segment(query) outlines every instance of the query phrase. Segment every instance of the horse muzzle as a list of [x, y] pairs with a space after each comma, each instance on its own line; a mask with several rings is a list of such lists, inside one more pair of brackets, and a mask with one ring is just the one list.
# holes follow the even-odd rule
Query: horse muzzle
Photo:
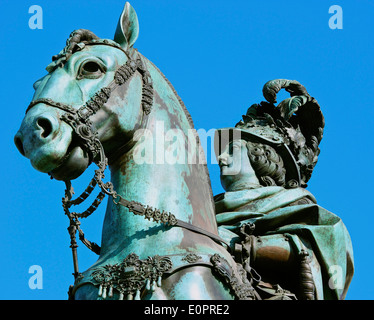
[[80, 146], [76, 145], [73, 136], [73, 130], [67, 123], [61, 120], [60, 115], [60, 111], [45, 104], [39, 103], [26, 113], [26, 115], [22, 122], [21, 126], [15, 136], [14, 141], [21, 154], [29, 159], [33, 167], [39, 171], [50, 174], [58, 180], [70, 180], [76, 178], [85, 171], [89, 164], [89, 158], [86, 153]]

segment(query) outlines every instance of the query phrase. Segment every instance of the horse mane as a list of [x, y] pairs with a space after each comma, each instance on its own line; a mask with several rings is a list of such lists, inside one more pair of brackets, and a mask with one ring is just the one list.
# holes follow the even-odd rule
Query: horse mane
[[[177, 98], [178, 102], [179, 102], [191, 128], [194, 128], [194, 124], [192, 118], [183, 101], [171, 83], [167, 78], [154, 63], [149, 60], [148, 60], [155, 69], [155, 70], [159, 72], [159, 73], [166, 82], [171, 89], [173, 93]], [[207, 163], [203, 163], [204, 169], [204, 171], [206, 175], [207, 179], [207, 183], [211, 186], [211, 181]], [[210, 199], [214, 209], [215, 204], [214, 203], [214, 198], [212, 189], [210, 186]], [[194, 135], [199, 146], [201, 145], [199, 136], [196, 131], [194, 131]]]

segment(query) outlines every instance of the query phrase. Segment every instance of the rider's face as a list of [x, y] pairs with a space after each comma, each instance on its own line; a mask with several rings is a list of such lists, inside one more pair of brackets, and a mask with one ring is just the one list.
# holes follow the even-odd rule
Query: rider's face
[[221, 154], [218, 158], [219, 165], [221, 170], [221, 181], [222, 185], [225, 190], [229, 190], [231, 185], [238, 182], [242, 182], [248, 184], [259, 184], [258, 178], [256, 176], [249, 159], [247, 152], [246, 141], [244, 140], [234, 140], [226, 146], [225, 150]]

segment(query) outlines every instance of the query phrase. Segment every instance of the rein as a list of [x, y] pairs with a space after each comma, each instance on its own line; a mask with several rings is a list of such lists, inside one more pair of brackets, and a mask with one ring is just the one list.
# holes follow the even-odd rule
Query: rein
[[[172, 213], [164, 211], [144, 205], [139, 202], [126, 200], [114, 190], [114, 185], [110, 182], [103, 183], [104, 173], [109, 161], [105, 155], [103, 147], [100, 141], [97, 137], [97, 133], [92, 128], [92, 123], [89, 118], [96, 113], [109, 99], [112, 92], [118, 87], [126, 83], [138, 70], [142, 77], [142, 95], [141, 104], [143, 111], [142, 122], [134, 129], [145, 128], [153, 103], [153, 83], [149, 72], [146, 67], [139, 53], [136, 58], [131, 58], [127, 52], [125, 52], [129, 59], [126, 63], [118, 68], [115, 73], [114, 78], [107, 87], [102, 88], [88, 101], [78, 109], [66, 104], [54, 101], [48, 98], [43, 98], [32, 101], [28, 107], [26, 113], [36, 105], [40, 103], [63, 110], [65, 113], [60, 118], [72, 127], [73, 132], [81, 146], [89, 155], [90, 159], [90, 163], [95, 163], [98, 167], [93, 177], [85, 190], [80, 196], [73, 200], [72, 197], [74, 193], [71, 181], [65, 181], [66, 187], [65, 196], [62, 200], [62, 205], [65, 213], [68, 217], [70, 222], [68, 229], [73, 257], [74, 271], [73, 275], [76, 280], [79, 275], [76, 234], [78, 230], [80, 240], [92, 251], [97, 254], [100, 254], [100, 246], [86, 239], [83, 232], [80, 227], [80, 223], [79, 219], [88, 217], [97, 209], [106, 195], [111, 196], [114, 203], [126, 207], [131, 212], [136, 215], [142, 216], [146, 219], [150, 220], [170, 226], [178, 226], [206, 236], [210, 238], [221, 245], [224, 243], [229, 250], [230, 246], [224, 240], [217, 235], [186, 222], [176, 219]], [[83, 203], [89, 196], [97, 185], [101, 190], [88, 209], [81, 213], [73, 212], [69, 211], [71, 207]], [[121, 151], [129, 146], [120, 147]]]

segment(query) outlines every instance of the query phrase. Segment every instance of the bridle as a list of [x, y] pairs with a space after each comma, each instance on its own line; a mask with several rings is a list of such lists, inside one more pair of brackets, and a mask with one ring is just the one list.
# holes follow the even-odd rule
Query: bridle
[[[88, 217], [96, 210], [106, 195], [111, 196], [114, 203], [125, 207], [134, 214], [155, 222], [162, 223], [168, 226], [178, 226], [206, 236], [220, 244], [224, 243], [229, 251], [230, 246], [220, 237], [203, 229], [178, 219], [171, 213], [154, 208], [135, 201], [130, 201], [124, 198], [115, 191], [112, 182], [103, 182], [105, 170], [108, 164], [108, 159], [104, 153], [104, 149], [93, 128], [90, 117], [100, 110], [109, 99], [114, 90], [124, 84], [138, 71], [142, 78], [142, 94], [141, 103], [143, 114], [141, 122], [135, 127], [134, 131], [141, 128], [145, 128], [153, 103], [153, 84], [151, 76], [145, 65], [141, 56], [134, 48], [131, 54], [115, 45], [125, 53], [129, 59], [116, 70], [113, 80], [105, 87], [96, 92], [84, 105], [77, 109], [67, 104], [54, 101], [48, 98], [42, 98], [32, 101], [28, 107], [26, 113], [36, 105], [40, 103], [65, 111], [61, 117], [72, 129], [78, 144], [89, 154], [90, 163], [94, 163], [99, 167], [84, 192], [72, 201], [72, 197], [74, 192], [70, 181], [65, 181], [66, 187], [65, 196], [62, 200], [62, 205], [65, 213], [68, 217], [70, 222], [68, 229], [73, 256], [74, 274], [75, 280], [80, 275], [78, 266], [76, 232], [78, 231], [80, 240], [93, 252], [100, 255], [100, 246], [86, 239], [80, 225], [79, 219]], [[80, 204], [88, 198], [97, 185], [101, 190], [88, 209], [81, 213], [71, 212], [69, 208]], [[99, 39], [84, 41], [84, 45], [92, 45], [101, 44], [115, 46], [110, 42]], [[122, 146], [120, 150], [126, 150]]]

